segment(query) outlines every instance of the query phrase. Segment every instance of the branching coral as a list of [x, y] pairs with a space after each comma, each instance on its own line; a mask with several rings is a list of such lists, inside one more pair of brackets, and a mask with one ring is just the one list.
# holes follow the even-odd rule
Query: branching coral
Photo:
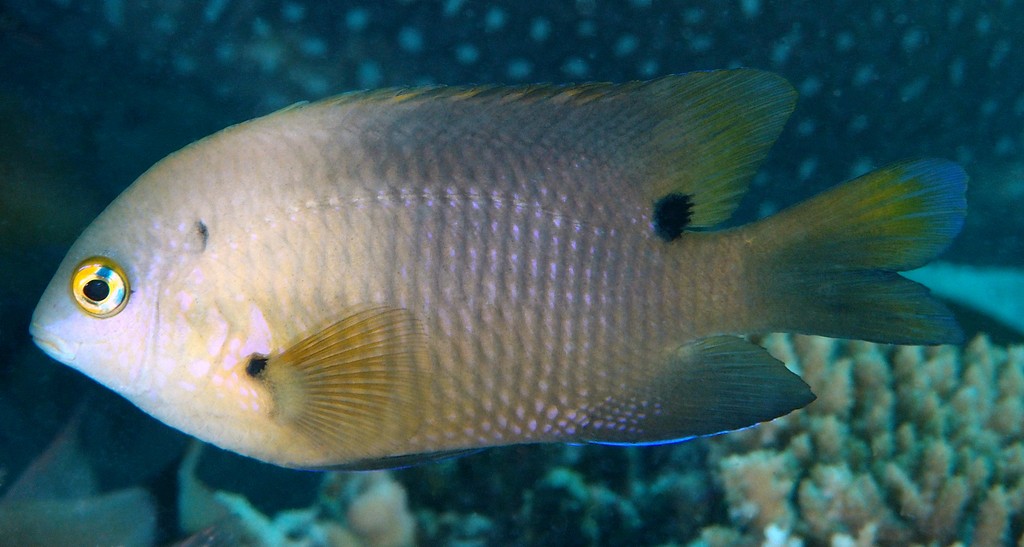
[[243, 496], [230, 492], [214, 490], [198, 479], [196, 473], [202, 445], [195, 442], [183, 460], [178, 474], [180, 527], [182, 532], [202, 537], [210, 529], [229, 539], [222, 543], [295, 546], [326, 545], [341, 547], [405, 547], [415, 544], [415, 521], [408, 507], [405, 489], [385, 471], [362, 473], [325, 473], [318, 502], [309, 508], [283, 511], [271, 516], [264, 515]]
[[[713, 439], [710, 461], [724, 490], [731, 520], [740, 525], [745, 541], [758, 543], [780, 533], [812, 543], [949, 545], [958, 542], [980, 545], [1024, 544], [1024, 347], [1000, 349], [979, 336], [966, 349], [881, 346], [862, 342], [843, 342], [817, 337], [773, 335], [762, 341], [771, 352], [799, 371], [820, 398], [803, 410], [753, 429]], [[702, 537], [707, 544], [740, 539], [718, 528], [708, 528]]]

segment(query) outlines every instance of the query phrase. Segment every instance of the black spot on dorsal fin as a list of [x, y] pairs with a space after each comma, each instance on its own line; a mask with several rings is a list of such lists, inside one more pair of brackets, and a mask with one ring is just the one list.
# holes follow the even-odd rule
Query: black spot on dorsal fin
[[677, 239], [691, 222], [693, 210], [693, 202], [690, 195], [678, 193], [670, 193], [655, 202], [653, 206], [652, 223], [655, 234], [660, 238], [668, 242]]

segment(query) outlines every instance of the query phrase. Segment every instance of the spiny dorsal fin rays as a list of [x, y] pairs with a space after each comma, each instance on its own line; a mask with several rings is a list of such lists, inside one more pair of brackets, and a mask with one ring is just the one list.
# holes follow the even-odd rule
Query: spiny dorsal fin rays
[[452, 184], [500, 185], [503, 190], [528, 192], [544, 187], [563, 193], [602, 197], [627, 193], [652, 207], [659, 198], [672, 193], [684, 194], [692, 205], [687, 226], [710, 227], [729, 218], [795, 105], [796, 92], [782, 77], [750, 68], [674, 75], [647, 82], [473, 87], [430, 87], [354, 92], [290, 110], [323, 109], [326, 117], [334, 109], [344, 110], [344, 130], [358, 135], [379, 176], [399, 174], [404, 181]]
[[425, 334], [419, 322], [405, 308], [369, 307], [348, 314], [337, 322], [295, 344], [279, 355], [270, 357], [259, 377], [270, 391], [274, 406], [272, 412], [273, 418], [296, 428], [328, 454], [387, 452], [386, 442], [398, 442], [413, 433], [420, 423], [421, 389], [429, 383], [421, 377], [427, 360]]
[[652, 137], [655, 157], [661, 160], [651, 163], [651, 186], [648, 197], [651, 202], [672, 193], [691, 196], [693, 207], [690, 226], [709, 227], [724, 221], [732, 214], [795, 106], [796, 92], [786, 80], [775, 74], [753, 70], [734, 70], [699, 73], [682, 76], [685, 80], [678, 82], [668, 78], [653, 81], [650, 85], [657, 90], [657, 105], [663, 109], [664, 121], [658, 125]]

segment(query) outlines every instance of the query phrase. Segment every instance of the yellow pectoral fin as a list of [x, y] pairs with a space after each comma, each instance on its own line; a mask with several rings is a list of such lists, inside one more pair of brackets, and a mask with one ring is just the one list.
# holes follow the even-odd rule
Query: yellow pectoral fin
[[427, 359], [425, 334], [420, 324], [407, 309], [374, 307], [352, 313], [335, 323], [293, 345], [279, 355], [250, 363], [249, 374], [262, 381], [270, 393], [273, 404], [272, 417], [283, 425], [294, 427], [328, 455], [346, 459], [376, 456], [411, 435], [419, 427], [421, 394], [427, 383], [422, 377]]

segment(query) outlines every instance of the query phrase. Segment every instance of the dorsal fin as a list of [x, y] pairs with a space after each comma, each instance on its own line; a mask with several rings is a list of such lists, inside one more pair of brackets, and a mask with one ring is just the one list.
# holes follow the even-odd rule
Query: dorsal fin
[[422, 186], [433, 184], [507, 190], [544, 203], [548, 191], [606, 201], [612, 196], [649, 208], [666, 195], [681, 194], [689, 203], [686, 226], [708, 227], [724, 221], [732, 213], [793, 108], [797, 94], [781, 76], [751, 68], [675, 75], [644, 82], [553, 85], [409, 88], [350, 93], [287, 111], [316, 109], [317, 115], [336, 120], [338, 130], [356, 139], [358, 150], [347, 148], [346, 165], [359, 180], [387, 180]]

